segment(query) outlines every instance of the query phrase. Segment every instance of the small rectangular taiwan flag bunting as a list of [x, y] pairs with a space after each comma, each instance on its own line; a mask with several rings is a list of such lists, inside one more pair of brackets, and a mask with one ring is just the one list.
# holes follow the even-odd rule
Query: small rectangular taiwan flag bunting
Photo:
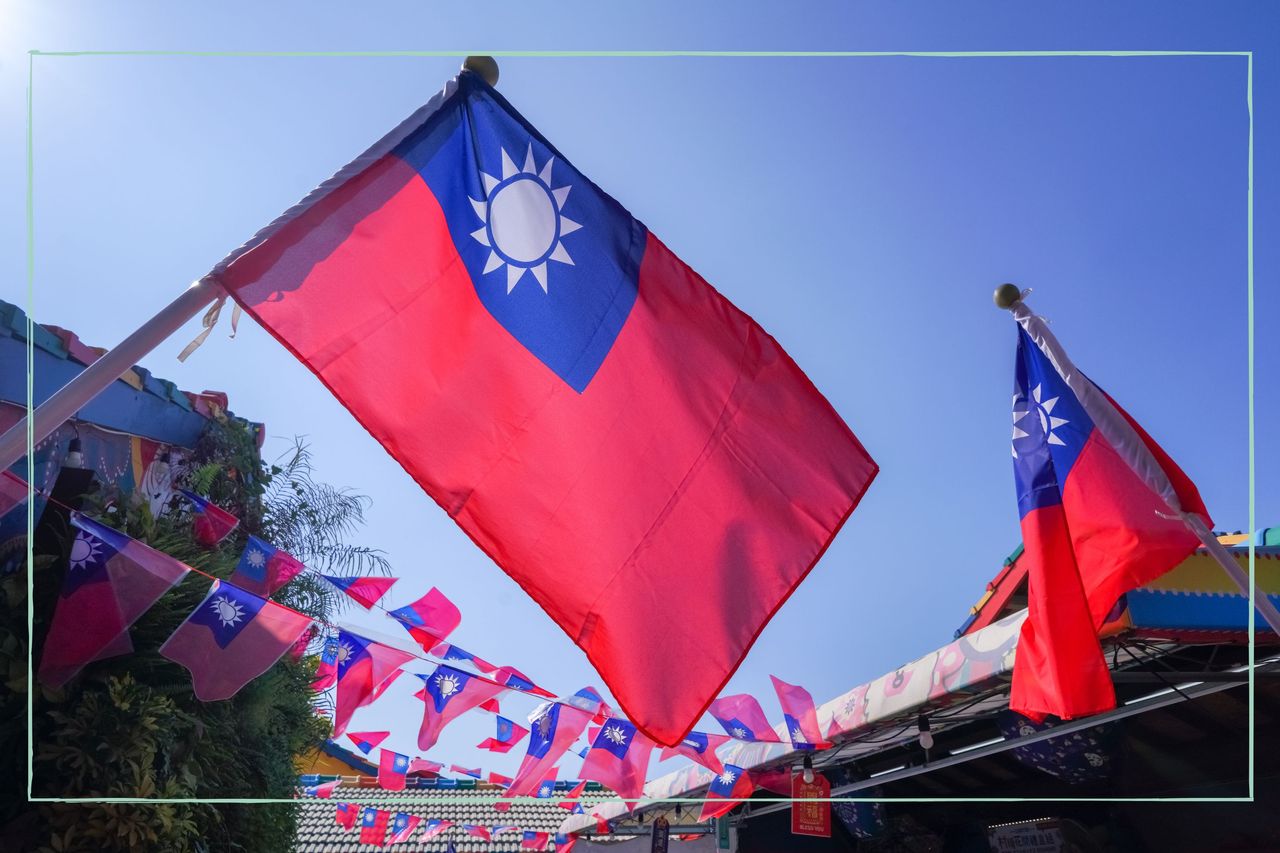
[[690, 731], [675, 747], [666, 747], [661, 750], [659, 761], [665, 761], [678, 756], [687, 758], [717, 774], [723, 773], [723, 767], [715, 751], [730, 740], [729, 736]]
[[456, 718], [499, 693], [503, 688], [490, 680], [469, 674], [440, 663], [430, 675], [418, 675], [425, 683], [424, 714], [418, 737], [418, 748], [424, 752], [434, 747], [443, 729]]
[[286, 584], [304, 570], [304, 565], [290, 554], [250, 534], [246, 546], [229, 582], [263, 597], [268, 597]]
[[345, 734], [363, 754], [368, 755], [372, 749], [376, 747], [388, 737], [390, 733], [389, 731], [382, 731], [378, 732], [349, 732]]
[[429, 653], [447, 637], [461, 623], [461, 614], [457, 607], [437, 589], [433, 587], [422, 597], [406, 606], [390, 611], [389, 615], [400, 623], [415, 641]]
[[605, 723], [595, 738], [580, 771], [581, 778], [599, 782], [610, 788], [625, 800], [635, 800], [642, 795], [649, 761], [655, 744], [630, 722], [620, 718], [615, 718]]
[[462, 824], [462, 828], [466, 834], [487, 841], [491, 840], [489, 827], [471, 824]]
[[482, 768], [467, 768], [457, 764], [453, 764], [450, 768], [451, 772], [471, 777], [479, 780], [482, 776]]
[[[663, 745], [678, 743], [738, 666], [759, 632], [815, 565], [877, 474], [877, 466], [844, 421], [773, 337], [711, 286], [586, 175], [478, 75], [464, 71], [421, 109], [216, 266], [208, 275], [315, 374], [454, 521], [574, 639], [606, 681], [628, 719]], [[649, 595], [655, 589], [685, 590], [683, 595]]]
[[173, 558], [75, 512], [70, 521], [77, 532], [68, 555], [66, 572], [45, 641], [37, 678], [50, 687], [61, 687], [90, 662], [132, 651], [128, 628], [187, 574], [189, 568]]
[[235, 695], [245, 684], [263, 674], [283, 656], [312, 622], [310, 617], [262, 598], [223, 581], [215, 580], [205, 598], [159, 649], [161, 655], [187, 668], [192, 677], [194, 693], [202, 702], [225, 700]]
[[382, 685], [390, 679], [398, 676], [401, 666], [413, 659], [413, 655], [373, 641], [348, 631], [339, 630], [338, 668], [334, 726], [334, 736], [342, 734], [357, 709], [373, 701]]
[[404, 790], [406, 786], [406, 779], [409, 768], [409, 757], [384, 748], [380, 752], [379, 770], [377, 779], [379, 786], [387, 790]]
[[235, 516], [206, 499], [186, 490], [179, 490], [192, 506], [193, 535], [199, 543], [209, 547], [214, 547], [230, 534], [238, 525], [239, 521]]
[[380, 809], [365, 807], [361, 815], [360, 825], [361, 829], [359, 838], [361, 844], [368, 844], [380, 847], [385, 846], [389, 813]]
[[360, 809], [357, 804], [344, 802], [337, 804], [335, 814], [335, 822], [349, 831], [355, 825]]
[[737, 694], [716, 699], [709, 707], [709, 712], [724, 728], [731, 737], [739, 740], [757, 742], [781, 742], [766, 717], [758, 701], [748, 694]]
[[410, 773], [421, 773], [440, 774], [443, 769], [443, 764], [428, 759], [415, 757], [410, 760]]
[[723, 772], [712, 779], [699, 818], [699, 822], [723, 815], [742, 804], [734, 801], [748, 798], [754, 793], [754, 786], [748, 774], [743, 768], [730, 764], [725, 764]]
[[496, 716], [497, 731], [495, 737], [488, 738], [478, 744], [477, 748], [497, 753], [507, 753], [527, 735], [529, 730], [504, 717]]
[[451, 821], [440, 819], [429, 819], [424, 826], [423, 833], [420, 841], [428, 840], [440, 834], [453, 825]]
[[341, 779], [337, 779], [329, 782], [311, 786], [304, 787], [304, 794], [308, 796], [327, 799], [332, 797], [333, 792], [341, 785]]
[[406, 813], [398, 812], [392, 822], [389, 843], [396, 844], [408, 841], [422, 820], [419, 816]]
[[801, 686], [788, 684], [774, 676], [770, 676], [784, 714], [784, 721], [792, 746], [797, 749], [809, 750], [829, 748], [831, 744], [823, 739], [814, 701], [811, 694]]
[[521, 849], [542, 850], [546, 849], [551, 837], [549, 833], [537, 831], [525, 830], [522, 837]]
[[357, 576], [352, 577], [324, 575], [320, 575], [367, 610], [371, 609], [391, 587], [396, 583], [398, 579], [381, 577]]
[[338, 640], [336, 636], [326, 637], [317, 667], [315, 677], [311, 685], [313, 690], [317, 692], [330, 688], [336, 682], [337, 668]]

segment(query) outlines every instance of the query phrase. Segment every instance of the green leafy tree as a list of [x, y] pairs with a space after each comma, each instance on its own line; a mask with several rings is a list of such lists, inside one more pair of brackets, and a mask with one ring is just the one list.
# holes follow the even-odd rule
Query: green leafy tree
[[[331, 724], [315, 714], [314, 658], [284, 659], [229, 700], [204, 704], [195, 698], [187, 671], [158, 655], [157, 648], [208, 592], [208, 579], [194, 572], [141, 617], [131, 631], [135, 653], [90, 664], [65, 689], [36, 689], [32, 784], [37, 797], [291, 798], [296, 782], [295, 758], [329, 737]], [[156, 518], [145, 504], [108, 488], [90, 498], [84, 511], [213, 577], [230, 576], [249, 533], [288, 550], [315, 570], [355, 574], [388, 571], [383, 552], [348, 542], [363, 522], [368, 498], [314, 480], [310, 450], [301, 438], [273, 467], [261, 463], [253, 436], [242, 420], [214, 419], [197, 445], [186, 485], [239, 515], [241, 527], [217, 549], [205, 549], [192, 540], [190, 520], [178, 506]], [[31, 809], [18, 800], [0, 805], [0, 850], [79, 851], [280, 851], [290, 849], [296, 826], [296, 808], [290, 804], [234, 805], [41, 803]], [[0, 604], [10, 617], [0, 629], [0, 742], [11, 791], [26, 788], [27, 609], [25, 577], [15, 576], [0, 582]], [[320, 620], [329, 620], [345, 603], [324, 582], [305, 573], [283, 588], [275, 599]], [[34, 575], [37, 648], [52, 612], [65, 560], [55, 555], [37, 559], [30, 568]]]

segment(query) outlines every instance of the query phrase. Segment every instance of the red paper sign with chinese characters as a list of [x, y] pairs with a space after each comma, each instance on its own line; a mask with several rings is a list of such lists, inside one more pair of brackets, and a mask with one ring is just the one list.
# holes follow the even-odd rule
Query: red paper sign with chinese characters
[[791, 829], [793, 834], [831, 838], [831, 819], [830, 784], [821, 774], [814, 772], [813, 782], [805, 783], [802, 773], [794, 774], [792, 781], [792, 796], [793, 800], [791, 812], [792, 824]]

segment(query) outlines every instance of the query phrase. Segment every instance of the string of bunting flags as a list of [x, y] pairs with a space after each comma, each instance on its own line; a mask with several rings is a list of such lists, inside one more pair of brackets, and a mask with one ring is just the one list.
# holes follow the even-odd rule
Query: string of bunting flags
[[[290, 652], [300, 659], [317, 637], [321, 647], [313, 689], [336, 689], [333, 737], [343, 734], [355, 710], [374, 702], [413, 660], [435, 664], [431, 673], [412, 673], [424, 683], [415, 696], [425, 704], [417, 745], [424, 752], [435, 746], [444, 727], [467, 711], [477, 709], [495, 714], [496, 732], [477, 747], [503, 755], [528, 738], [527, 752], [513, 778], [490, 772], [488, 780], [504, 787], [503, 799], [553, 797], [561, 759], [585, 733], [588, 744], [574, 753], [584, 758], [578, 786], [558, 805], [581, 814], [578, 799], [589, 779], [610, 788], [631, 808], [642, 795], [646, 771], [656, 743], [616, 712], [590, 686], [560, 699], [511, 666], [496, 666], [446, 640], [462, 621], [459, 609], [435, 587], [414, 602], [391, 611], [379, 603], [396, 578], [335, 577], [314, 572], [290, 554], [251, 534], [230, 579], [217, 579], [73, 510], [70, 519], [76, 534], [39, 669], [39, 680], [54, 687], [67, 683], [90, 661], [133, 651], [129, 630], [137, 619], [192, 571], [210, 578], [211, 587], [201, 602], [160, 647], [159, 654], [189, 669], [195, 694], [203, 701], [227, 700]], [[304, 571], [320, 576], [367, 609], [377, 608], [401, 625], [421, 649], [418, 653], [381, 643], [343, 627], [297, 612], [268, 598]], [[660, 761], [682, 756], [732, 780], [720, 784], [740, 793], [742, 773], [720, 763], [715, 751], [729, 740], [779, 742], [757, 699], [742, 694], [718, 698], [708, 709], [727, 734], [690, 732], [677, 746], [661, 748]], [[790, 741], [796, 749], [825, 749], [809, 691], [773, 678]], [[217, 547], [238, 525], [238, 519], [204, 498], [183, 492], [192, 507], [193, 536], [208, 547]], [[403, 790], [411, 772], [441, 773], [444, 764], [382, 748], [377, 783], [387, 790]], [[508, 690], [544, 699], [529, 717], [528, 729], [500, 714], [499, 696]], [[347, 737], [366, 756], [388, 736], [389, 732], [351, 732]], [[367, 810], [361, 818], [362, 832], [387, 834], [386, 814]], [[337, 783], [305, 788], [307, 796], [330, 797]], [[450, 771], [480, 780], [484, 770], [453, 764]], [[392, 836], [411, 835], [415, 824], [396, 827]]]

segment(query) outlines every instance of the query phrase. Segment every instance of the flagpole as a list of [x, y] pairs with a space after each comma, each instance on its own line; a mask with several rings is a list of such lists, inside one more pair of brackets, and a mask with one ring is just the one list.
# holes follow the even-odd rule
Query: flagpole
[[203, 279], [194, 283], [173, 301], [108, 352], [89, 365], [74, 378], [0, 436], [0, 470], [7, 469], [26, 455], [29, 420], [32, 447], [39, 443], [142, 359], [146, 355], [210, 303], [226, 297], [220, 285], [210, 279]]
[[[1217, 539], [1199, 515], [1185, 511], [1162, 469], [1135, 433], [1131, 436], [1122, 436], [1126, 451], [1119, 454], [1139, 477], [1162, 498], [1170, 509], [1202, 543], [1206, 551], [1222, 568], [1247, 598], [1252, 598], [1253, 604], [1274, 633], [1280, 634], [1280, 612], [1256, 583], [1251, 584], [1248, 574]], [[1077, 372], [1058, 341], [1023, 301], [1023, 292], [1015, 285], [1006, 283], [996, 289], [994, 299], [997, 307], [1009, 310], [1028, 333], [1047, 349], [1047, 354], [1065, 377]], [[1103, 399], [1089, 401], [1112, 409], [1111, 403]], [[1123, 422], [1115, 417], [1111, 422], [1117, 426]]]

